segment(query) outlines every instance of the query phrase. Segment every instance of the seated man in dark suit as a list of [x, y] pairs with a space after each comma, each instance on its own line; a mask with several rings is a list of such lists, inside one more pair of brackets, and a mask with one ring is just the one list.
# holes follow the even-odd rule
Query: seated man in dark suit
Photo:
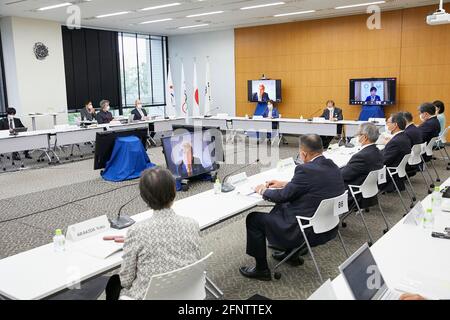
[[136, 100], [135, 103], [135, 109], [132, 110], [131, 114], [135, 115], [134, 116], [133, 120], [136, 121], [142, 120], [146, 120], [147, 118], [147, 114], [146, 110], [142, 108], [142, 104], [140, 100]]
[[[441, 127], [438, 119], [436, 115], [436, 107], [431, 103], [424, 103], [419, 107], [420, 117], [422, 124], [418, 127], [422, 134], [423, 142], [429, 143], [433, 137], [438, 137], [441, 130]], [[424, 159], [427, 163], [430, 160], [431, 156], [423, 155]]]
[[346, 186], [351, 185], [361, 185], [364, 181], [369, 173], [382, 168], [383, 166], [383, 156], [382, 154], [375, 144], [379, 137], [379, 130], [373, 123], [364, 123], [359, 126], [358, 131], [356, 135], [361, 143], [361, 150], [353, 155], [345, 167], [341, 168], [341, 172]]
[[[276, 203], [275, 207], [269, 213], [253, 212], [248, 215], [246, 220], [247, 236], [247, 254], [255, 258], [256, 262], [256, 267], [241, 267], [240, 272], [243, 276], [267, 281], [271, 279], [271, 273], [268, 266], [266, 256], [266, 237], [274, 247], [284, 248], [287, 252], [274, 254], [274, 258], [278, 260], [283, 259], [294, 249], [302, 245], [304, 240], [296, 218], [297, 215], [312, 217], [322, 200], [339, 196], [345, 192], [345, 186], [339, 169], [333, 161], [325, 158], [322, 154], [323, 150], [322, 142], [319, 136], [315, 134], [309, 134], [300, 137], [300, 156], [304, 163], [296, 167], [294, 176], [290, 182], [270, 181], [255, 188], [256, 192], [262, 195], [264, 199]], [[317, 235], [309, 228], [305, 230], [307, 236], [312, 246], [323, 244], [337, 236], [338, 226], [331, 231]], [[291, 264], [296, 265], [301, 264], [298, 252], [287, 261]]]
[[202, 163], [199, 158], [195, 157], [192, 146], [188, 141], [182, 145], [183, 151], [183, 158], [182, 162], [178, 165], [177, 170], [179, 176], [185, 178], [197, 175], [203, 172], [204, 168]]
[[[324, 119], [334, 121], [343, 120], [343, 116], [342, 109], [335, 107], [335, 102], [332, 100], [328, 100], [326, 104], [326, 108], [323, 112], [321, 116]], [[334, 137], [332, 136], [321, 136], [321, 138], [323, 142], [323, 146], [326, 150]], [[337, 134], [340, 135], [342, 134], [342, 125], [338, 125], [337, 128]]]
[[412, 114], [409, 112], [403, 112], [402, 114], [406, 121], [406, 127], [404, 131], [406, 135], [410, 138], [411, 144], [412, 146], [423, 143], [422, 133], [420, 129], [414, 124]]
[[[406, 121], [406, 127], [404, 131], [405, 133], [409, 138], [411, 142], [411, 147], [418, 144], [422, 144], [423, 142], [422, 133], [420, 129], [414, 124], [412, 114], [409, 112], [403, 112], [402, 114]], [[412, 167], [408, 165], [407, 166], [406, 171], [407, 169], [408, 176], [413, 176], [415, 175], [417, 171], [417, 167]]]
[[[387, 167], [397, 167], [406, 155], [411, 153], [411, 141], [407, 134], [404, 131], [406, 127], [406, 121], [402, 113], [395, 113], [389, 118], [386, 123], [389, 133], [394, 135], [386, 145], [383, 151], [384, 164]], [[394, 186], [392, 182], [388, 176], [388, 181], [383, 191], [390, 192], [394, 191]], [[400, 190], [404, 190], [405, 188], [404, 183], [397, 177], [394, 178]]]
[[[20, 119], [15, 117], [16, 113], [16, 109], [14, 108], [8, 108], [7, 111], [7, 118], [1, 119], [0, 122], [0, 130], [13, 130], [16, 128], [23, 128], [25, 127], [21, 121]], [[19, 153], [15, 152], [13, 154], [13, 160], [20, 160], [20, 158]], [[32, 159], [31, 154], [30, 156], [29, 151], [24, 151], [24, 157], [28, 159]]]

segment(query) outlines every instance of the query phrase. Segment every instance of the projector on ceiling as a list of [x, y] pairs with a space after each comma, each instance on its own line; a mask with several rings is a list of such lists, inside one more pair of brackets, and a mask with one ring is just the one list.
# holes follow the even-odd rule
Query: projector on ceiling
[[439, 10], [432, 14], [428, 16], [427, 17], [427, 24], [432, 25], [450, 24], [450, 13], [446, 13], [445, 10], [441, 9], [443, 10]]

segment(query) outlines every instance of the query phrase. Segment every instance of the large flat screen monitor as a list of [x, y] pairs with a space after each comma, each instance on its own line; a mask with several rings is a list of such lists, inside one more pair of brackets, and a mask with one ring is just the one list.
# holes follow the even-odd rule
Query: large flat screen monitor
[[392, 105], [396, 104], [396, 78], [368, 78], [364, 79], [350, 79], [350, 86], [349, 105]]
[[141, 141], [145, 149], [147, 149], [148, 129], [146, 128], [138, 128], [136, 129], [131, 129], [112, 131], [108, 131], [100, 132], [96, 134], [95, 148], [94, 165], [94, 170], [102, 169], [106, 167], [106, 163], [111, 157], [114, 146], [115, 141], [117, 137], [133, 136], [137, 136]]
[[281, 91], [281, 80], [248, 80], [248, 102], [266, 102], [272, 100], [277, 102], [281, 102], [282, 98]]
[[218, 162], [222, 156], [217, 153], [221, 148], [221, 140], [216, 137], [212, 130], [195, 130], [194, 132], [184, 129], [179, 129], [175, 131], [173, 136], [162, 138], [162, 145], [167, 167], [175, 177], [183, 179], [195, 177], [218, 169]]

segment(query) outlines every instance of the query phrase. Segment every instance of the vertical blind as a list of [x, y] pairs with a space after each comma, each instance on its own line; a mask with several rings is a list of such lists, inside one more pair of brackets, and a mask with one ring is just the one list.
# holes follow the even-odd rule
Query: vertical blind
[[7, 103], [6, 86], [5, 80], [4, 65], [2, 49], [1, 35], [0, 37], [0, 114], [6, 112]]

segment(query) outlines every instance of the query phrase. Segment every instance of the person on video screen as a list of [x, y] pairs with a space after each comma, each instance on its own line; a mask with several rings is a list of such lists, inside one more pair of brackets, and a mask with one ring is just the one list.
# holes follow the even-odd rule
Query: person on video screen
[[259, 84], [258, 92], [253, 93], [252, 101], [264, 102], [268, 102], [270, 100], [267, 92], [265, 92], [265, 87], [263, 83]]
[[379, 97], [377, 94], [377, 89], [376, 87], [372, 87], [370, 90], [370, 96], [367, 97], [365, 101], [368, 103], [376, 104], [377, 101], [381, 101], [380, 95]]
[[190, 142], [185, 142], [182, 146], [183, 154], [183, 158], [182, 162], [178, 166], [178, 175], [182, 177], [188, 177], [192, 176], [197, 175], [202, 172], [204, 168], [200, 159], [194, 156], [192, 145]]

